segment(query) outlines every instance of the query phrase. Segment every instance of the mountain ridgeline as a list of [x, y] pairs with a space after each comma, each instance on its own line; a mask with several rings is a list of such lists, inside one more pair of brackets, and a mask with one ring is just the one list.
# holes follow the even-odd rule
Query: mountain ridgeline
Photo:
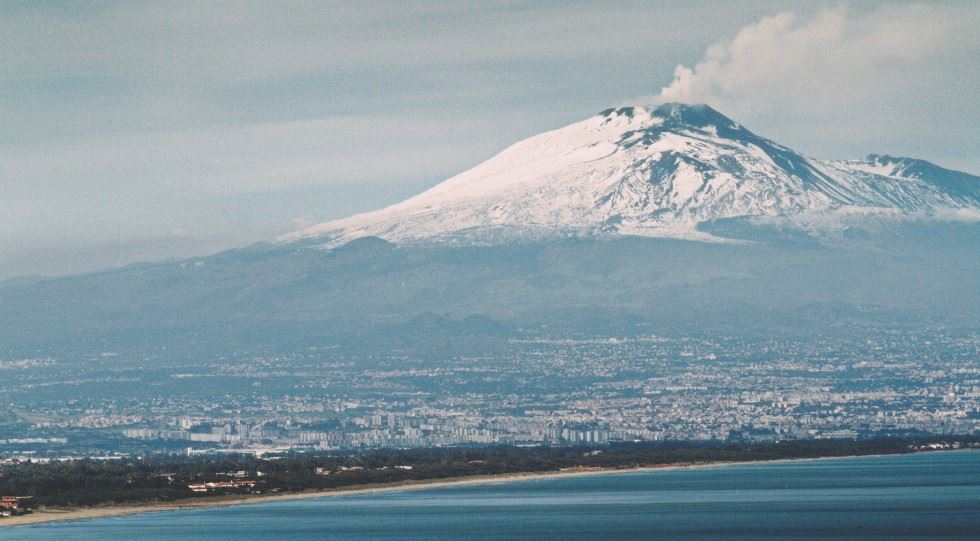
[[284, 240], [317, 239], [331, 247], [369, 234], [400, 244], [432, 243], [493, 244], [572, 236], [605, 237], [626, 235], [716, 241], [720, 240], [702, 229], [702, 223], [750, 217], [754, 223], [799, 228], [824, 237], [836, 237], [851, 226], [892, 219], [951, 217], [980, 217], [980, 179], [919, 160], [872, 155], [863, 160], [824, 161], [811, 158], [755, 134], [707, 106], [668, 104], [652, 109], [633, 107], [613, 108], [577, 123], [523, 140], [485, 162], [403, 202], [384, 209], [320, 224], [288, 236]]
[[0, 283], [0, 349], [33, 352], [56, 346], [111, 350], [148, 345], [217, 350], [260, 344], [287, 348], [315, 346], [430, 352], [481, 351], [527, 334], [621, 335], [625, 334], [850, 333], [866, 328], [940, 327], [975, 330], [980, 311], [980, 178], [918, 160], [875, 155], [859, 160], [831, 162], [812, 159], [759, 136], [708, 107], [670, 104], [654, 108], [613, 108], [581, 122], [516, 143], [488, 161], [397, 205], [303, 230], [273, 242], [183, 261], [141, 264], [86, 275]]

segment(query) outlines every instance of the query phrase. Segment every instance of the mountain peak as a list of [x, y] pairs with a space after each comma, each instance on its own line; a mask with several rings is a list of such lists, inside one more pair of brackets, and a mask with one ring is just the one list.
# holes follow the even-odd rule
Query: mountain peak
[[885, 154], [870, 153], [866, 157], [866, 161], [874, 163], [893, 163], [897, 161], [904, 161], [910, 158], [895, 157]]
[[633, 119], [639, 115], [644, 114], [655, 120], [657, 125], [665, 129], [692, 129], [701, 130], [712, 127], [718, 130], [744, 130], [739, 124], [706, 104], [692, 104], [669, 102], [651, 108], [635, 106], [625, 106], [603, 110], [598, 115], [606, 118], [623, 117], [627, 119]]
[[672, 124], [702, 129], [711, 126], [716, 128], [739, 129], [740, 125], [706, 104], [688, 104], [671, 102], [659, 105], [650, 112], [652, 116], [663, 119], [666, 124]]
[[928, 161], [920, 159], [877, 154], [872, 153], [868, 155], [864, 161], [849, 162], [854, 166], [868, 172], [891, 177], [917, 180], [926, 183], [939, 189], [960, 201], [969, 204], [980, 197], [980, 177], [961, 172], [943, 168]]
[[373, 236], [395, 243], [436, 242], [469, 243], [500, 243], [554, 236], [634, 235], [716, 240], [699, 229], [699, 224], [721, 219], [749, 216], [806, 220], [816, 214], [829, 215], [842, 210], [847, 216], [919, 214], [943, 208], [980, 209], [980, 183], [976, 177], [943, 169], [926, 162], [873, 155], [866, 161], [838, 162], [815, 160], [754, 134], [706, 104], [665, 103], [654, 108], [622, 107], [603, 110], [600, 115], [517, 142], [492, 158], [405, 201], [380, 210], [321, 224], [286, 237], [287, 241], [313, 237], [328, 246], [338, 246], [358, 237]]

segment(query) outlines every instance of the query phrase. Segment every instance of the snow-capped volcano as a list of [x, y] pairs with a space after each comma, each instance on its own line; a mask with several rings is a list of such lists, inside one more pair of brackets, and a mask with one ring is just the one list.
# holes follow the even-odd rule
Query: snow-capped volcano
[[337, 245], [363, 236], [376, 236], [395, 243], [438, 242], [491, 242], [557, 235], [631, 235], [711, 239], [697, 229], [698, 223], [723, 218], [753, 216], [789, 219], [818, 216], [867, 214], [920, 215], [951, 209], [980, 209], [980, 177], [948, 170], [920, 160], [872, 155], [864, 160], [834, 162], [812, 159], [757, 135], [706, 105], [665, 104], [655, 108], [625, 107], [606, 110], [583, 121], [518, 142], [487, 161], [405, 201], [383, 209], [325, 223], [288, 235], [283, 240], [322, 238], [325, 245]]

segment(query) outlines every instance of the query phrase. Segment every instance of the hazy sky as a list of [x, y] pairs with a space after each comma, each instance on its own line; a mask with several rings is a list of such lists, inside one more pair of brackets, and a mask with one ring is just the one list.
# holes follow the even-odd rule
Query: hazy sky
[[233, 2], [6, 2], [0, 3], [0, 279], [23, 274], [64, 274], [143, 260], [199, 254], [270, 238], [303, 225], [393, 203], [487, 158], [518, 139], [584, 118], [610, 106], [668, 100], [710, 103], [758, 133], [820, 158], [848, 158], [878, 152], [923, 158], [980, 175], [980, 2], [945, 3], [627, 2]]

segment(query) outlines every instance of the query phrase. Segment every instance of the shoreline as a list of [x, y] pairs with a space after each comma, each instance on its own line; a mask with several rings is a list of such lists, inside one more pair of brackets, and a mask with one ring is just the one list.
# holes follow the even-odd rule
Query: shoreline
[[0, 528], [126, 516], [148, 513], [216, 508], [284, 501], [421, 490], [520, 481], [635, 473], [642, 473], [723, 467], [757, 464], [766, 464], [893, 456], [903, 456], [925, 452], [953, 452], [949, 451], [922, 451], [911, 453], [898, 453], [794, 458], [748, 461], [689, 463], [677, 463], [629, 468], [570, 469], [554, 471], [510, 473], [506, 474], [456, 477], [440, 479], [409, 481], [377, 485], [355, 486], [335, 489], [305, 492], [218, 497], [196, 500], [192, 499], [180, 501], [125, 504], [100, 507], [37, 510], [30, 514], [0, 519]]

